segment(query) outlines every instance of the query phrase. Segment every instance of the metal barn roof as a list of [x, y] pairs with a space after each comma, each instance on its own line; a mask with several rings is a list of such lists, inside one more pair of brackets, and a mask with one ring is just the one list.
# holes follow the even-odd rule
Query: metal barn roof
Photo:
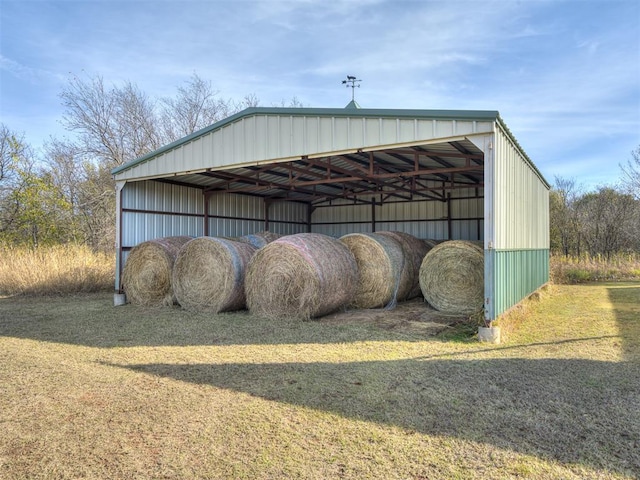
[[433, 199], [444, 200], [449, 191], [466, 188], [482, 188], [484, 184], [484, 156], [479, 139], [492, 134], [498, 123], [510, 135], [496, 111], [467, 111], [368, 109], [250, 108], [111, 171], [117, 181], [133, 181], [151, 179], [199, 188], [206, 192], [222, 192], [255, 195], [268, 199], [300, 201], [313, 204], [335, 199], [347, 199], [360, 202], [365, 195], [380, 194], [384, 199], [405, 200]]

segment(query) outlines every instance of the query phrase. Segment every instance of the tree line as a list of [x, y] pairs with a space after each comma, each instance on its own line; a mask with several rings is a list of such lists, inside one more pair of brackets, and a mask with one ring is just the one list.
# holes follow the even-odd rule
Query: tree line
[[[115, 186], [110, 172], [114, 168], [225, 118], [245, 108], [259, 105], [255, 95], [248, 95], [240, 101], [222, 98], [210, 83], [194, 74], [176, 90], [174, 97], [152, 98], [129, 81], [119, 86], [107, 86], [102, 77], [72, 77], [60, 94], [64, 111], [61, 122], [72, 138], [50, 138], [38, 154], [29, 146], [23, 134], [15, 132], [6, 125], [0, 123], [0, 243], [32, 246], [74, 242], [88, 245], [97, 250], [112, 250], [115, 237]], [[291, 107], [300, 103], [294, 97]]]
[[631, 154], [631, 159], [621, 165], [622, 175], [621, 183], [614, 186], [601, 186], [592, 191], [584, 191], [574, 180], [556, 177], [554, 187], [550, 193], [550, 240], [552, 252], [566, 256], [597, 255], [610, 259], [615, 253], [640, 252], [640, 145]]
[[[61, 121], [71, 138], [49, 138], [41, 152], [35, 152], [22, 133], [15, 132], [8, 125], [0, 124], [0, 244], [34, 247], [71, 242], [88, 245], [95, 250], [111, 251], [115, 237], [115, 185], [110, 172], [114, 168], [210, 125], [245, 108], [259, 105], [256, 95], [247, 95], [242, 100], [224, 99], [212, 85], [194, 73], [171, 97], [150, 97], [131, 82], [107, 86], [101, 76], [71, 77], [59, 95], [64, 111]], [[601, 187], [594, 191], [583, 191], [574, 180], [557, 178], [550, 195], [550, 239], [553, 252], [566, 255], [597, 254], [609, 256], [615, 253], [629, 251], [640, 252], [640, 145], [621, 166], [622, 179], [619, 185]], [[294, 97], [287, 106], [298, 107], [302, 104]]]

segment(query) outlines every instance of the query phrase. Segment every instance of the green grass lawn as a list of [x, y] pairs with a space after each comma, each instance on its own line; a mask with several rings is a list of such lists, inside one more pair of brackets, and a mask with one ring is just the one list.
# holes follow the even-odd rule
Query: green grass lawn
[[640, 472], [640, 282], [566, 286], [556, 286], [505, 323], [505, 341], [499, 345], [482, 344], [454, 329], [433, 336], [423, 331], [382, 328], [380, 323], [337, 319], [303, 322], [261, 319], [245, 312], [213, 315], [187, 313], [179, 308], [147, 309], [130, 305], [113, 307], [111, 294], [96, 294], [74, 297], [0, 297], [0, 479], [70, 478], [351, 479], [473, 479], [534, 478], [545, 479], [638, 478]]

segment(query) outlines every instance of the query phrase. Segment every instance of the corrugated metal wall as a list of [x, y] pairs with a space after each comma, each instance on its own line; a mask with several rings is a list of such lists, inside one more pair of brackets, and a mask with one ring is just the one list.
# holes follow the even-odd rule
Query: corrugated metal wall
[[507, 249], [549, 249], [549, 216], [548, 189], [535, 171], [521, 154], [511, 140], [500, 128], [496, 133], [495, 142], [496, 157], [494, 171], [494, 215], [496, 226], [494, 238], [494, 248], [502, 250]]
[[[209, 236], [225, 236], [236, 237], [255, 233], [266, 229], [267, 212], [263, 199], [259, 197], [224, 193], [210, 195], [209, 202]], [[307, 217], [307, 205], [293, 202], [274, 202], [268, 206], [268, 231], [284, 235], [304, 232], [308, 230]]]
[[[331, 205], [317, 207], [312, 215], [312, 231], [338, 237], [351, 233], [389, 230], [402, 231], [424, 239], [435, 239], [442, 240], [451, 239], [482, 240], [484, 231], [483, 214], [483, 192], [480, 188], [477, 199], [475, 190], [459, 190], [451, 200], [449, 207], [446, 202], [438, 201], [390, 202], [374, 206], [367, 204], [354, 205], [348, 202], [332, 202]], [[449, 232], [449, 208], [451, 216], [451, 232]]]
[[[126, 262], [130, 249], [142, 242], [161, 237], [183, 235], [198, 237], [204, 235], [204, 195], [201, 189], [154, 181], [126, 182], [121, 193], [121, 212], [119, 250], [117, 265], [116, 283], [119, 287], [121, 268]], [[209, 197], [209, 229], [206, 235], [232, 237], [256, 233], [265, 230], [265, 202], [259, 197], [229, 194], [216, 194]], [[285, 235], [307, 231], [307, 205], [290, 202], [279, 202], [269, 205], [269, 231]]]
[[[200, 189], [152, 181], [127, 182], [122, 191], [122, 244], [124, 248], [132, 247], [143, 241], [166, 236], [179, 235], [200, 236], [204, 235], [204, 195]], [[214, 194], [209, 197], [209, 230], [207, 234], [211, 236], [240, 236], [255, 233], [265, 229], [265, 203], [260, 197], [232, 194]], [[307, 205], [293, 202], [275, 202], [268, 207], [269, 230], [276, 233], [285, 234], [299, 233], [307, 230]]]
[[166, 236], [179, 235], [199, 236], [203, 235], [203, 221], [204, 217], [202, 191], [197, 189], [157, 182], [148, 181], [146, 182], [131, 182], [126, 184], [122, 191], [122, 223], [121, 227], [122, 243], [123, 248], [134, 246], [143, 241]]
[[549, 203], [548, 186], [503, 128], [498, 123], [494, 139], [493, 152], [485, 156], [486, 168], [485, 177], [490, 179], [486, 184], [490, 193], [484, 217], [489, 218], [486, 235], [489, 249], [485, 251], [485, 273], [486, 319], [492, 320], [549, 281]]

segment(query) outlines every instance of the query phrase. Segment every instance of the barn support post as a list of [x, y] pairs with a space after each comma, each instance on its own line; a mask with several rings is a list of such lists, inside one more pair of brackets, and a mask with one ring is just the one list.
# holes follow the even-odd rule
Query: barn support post
[[123, 265], [123, 250], [122, 243], [123, 239], [122, 226], [123, 222], [122, 203], [123, 196], [122, 192], [126, 182], [116, 182], [116, 227], [116, 236], [115, 240], [116, 254], [115, 285], [114, 302], [114, 306], [124, 305], [126, 302], [126, 297], [122, 288], [122, 281], [121, 281]]
[[376, 207], [375, 197], [371, 197], [371, 228], [372, 232], [376, 232], [376, 224], [375, 205]]
[[[479, 218], [476, 223], [477, 227], [477, 240], [481, 240], [482, 238], [481, 223], [481, 219]], [[476, 188], [475, 191], [475, 197], [479, 199], [480, 197], [478, 188]]]
[[205, 191], [203, 194], [203, 203], [204, 201], [203, 210], [204, 214], [203, 223], [203, 236], [209, 236], [209, 210], [210, 196], [210, 192]]
[[312, 215], [316, 208], [310, 202], [307, 206], [307, 233], [311, 233], [312, 231]]
[[448, 235], [448, 239], [451, 240], [452, 238], [452, 218], [451, 197], [451, 192], [447, 193], [447, 201], [446, 199], [447, 207], [447, 221]]
[[270, 226], [269, 215], [269, 211], [271, 204], [271, 202], [265, 198], [264, 201], [264, 229], [265, 231], [269, 231]]

